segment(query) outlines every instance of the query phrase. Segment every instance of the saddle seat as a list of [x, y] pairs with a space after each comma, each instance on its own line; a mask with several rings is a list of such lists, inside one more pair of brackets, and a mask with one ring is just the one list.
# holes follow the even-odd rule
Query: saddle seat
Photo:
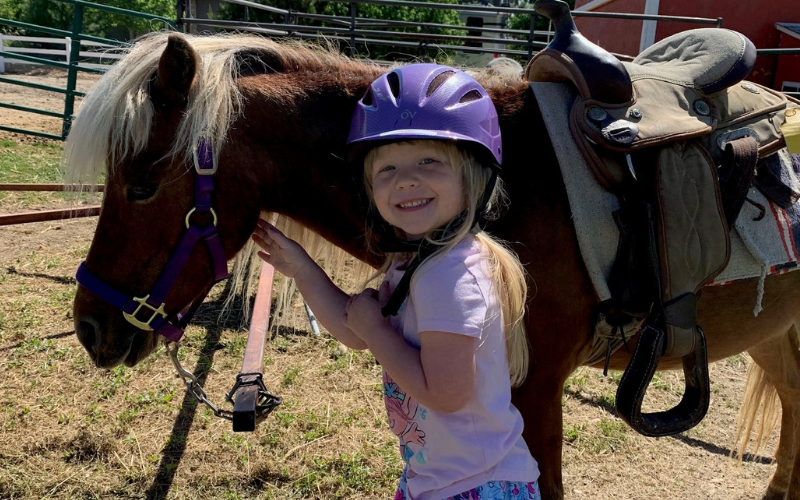
[[622, 63], [633, 81], [644, 78], [653, 78], [700, 90], [706, 94], [713, 94], [739, 83], [751, 72], [756, 59], [756, 49], [752, 42], [741, 34], [731, 30], [716, 28], [700, 28], [677, 33], [654, 44], [642, 52], [630, 63]]

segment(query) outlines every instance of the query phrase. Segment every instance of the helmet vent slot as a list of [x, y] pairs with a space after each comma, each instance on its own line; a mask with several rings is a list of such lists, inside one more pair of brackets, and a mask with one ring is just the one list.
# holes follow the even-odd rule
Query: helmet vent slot
[[462, 96], [458, 103], [464, 103], [473, 101], [481, 99], [483, 97], [481, 93], [477, 90], [473, 89]]
[[391, 91], [394, 97], [398, 99], [400, 92], [400, 84], [399, 77], [396, 72], [392, 72], [387, 75], [387, 80]]
[[430, 97], [439, 87], [445, 83], [445, 81], [456, 74], [455, 71], [445, 71], [436, 76], [430, 84], [428, 88], [426, 93], [426, 97]]
[[364, 106], [373, 106], [373, 93], [371, 88], [370, 87], [362, 98], [361, 102], [362, 102]]

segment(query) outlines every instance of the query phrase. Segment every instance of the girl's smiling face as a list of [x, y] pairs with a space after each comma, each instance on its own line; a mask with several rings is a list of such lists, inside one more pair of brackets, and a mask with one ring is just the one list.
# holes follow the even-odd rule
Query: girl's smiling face
[[404, 231], [408, 240], [420, 239], [427, 232], [442, 226], [456, 217], [466, 206], [464, 189], [461, 177], [450, 163], [450, 159], [443, 149], [435, 146], [405, 143], [394, 143], [379, 148], [373, 158], [372, 164], [368, 166], [368, 173], [372, 179], [372, 191], [374, 202], [380, 214], [386, 222]]

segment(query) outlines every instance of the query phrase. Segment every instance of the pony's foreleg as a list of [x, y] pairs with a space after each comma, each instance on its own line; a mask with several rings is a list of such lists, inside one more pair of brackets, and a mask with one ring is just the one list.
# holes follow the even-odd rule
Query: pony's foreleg
[[[766, 376], [766, 380], [773, 384], [781, 403], [782, 410], [780, 439], [776, 454], [777, 468], [764, 495], [763, 500], [800, 500], [800, 350], [798, 350], [798, 330], [794, 324], [786, 335], [768, 340], [755, 346], [748, 351], [757, 365], [761, 368]], [[750, 394], [751, 378], [760, 376], [758, 372], [751, 369], [748, 375], [748, 390], [741, 413], [748, 412], [746, 406], [759, 402]], [[767, 388], [765, 384], [753, 384], [754, 387], [760, 385], [763, 389]], [[752, 424], [743, 426], [751, 429]], [[765, 407], [765, 413], [769, 413], [769, 409]]]
[[537, 461], [540, 471], [539, 484], [542, 500], [563, 500], [564, 496], [562, 473], [562, 410], [561, 401], [563, 393], [563, 380], [555, 380], [552, 373], [539, 373], [533, 368], [529, 373], [527, 382], [516, 393], [515, 403], [521, 413], [525, 423], [524, 436], [532, 455]]

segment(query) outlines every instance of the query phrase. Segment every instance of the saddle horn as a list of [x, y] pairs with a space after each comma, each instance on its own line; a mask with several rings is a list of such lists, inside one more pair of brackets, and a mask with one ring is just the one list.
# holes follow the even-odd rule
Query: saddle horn
[[631, 78], [622, 63], [610, 53], [586, 39], [576, 28], [568, 4], [560, 0], [537, 0], [532, 7], [537, 13], [546, 17], [554, 24], [555, 38], [529, 62], [526, 72], [527, 81], [562, 82], [573, 83], [583, 98], [596, 100], [608, 104], [621, 104], [631, 101], [633, 95]]

